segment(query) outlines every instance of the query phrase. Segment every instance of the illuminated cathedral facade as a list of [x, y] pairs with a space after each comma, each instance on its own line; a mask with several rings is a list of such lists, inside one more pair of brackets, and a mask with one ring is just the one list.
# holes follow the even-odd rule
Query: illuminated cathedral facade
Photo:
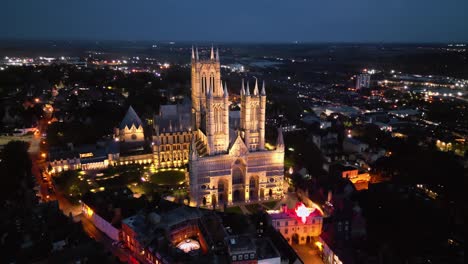
[[197, 49], [192, 50], [192, 65], [191, 69], [192, 87], [191, 91], [193, 135], [190, 146], [189, 169], [189, 175], [190, 193], [193, 201], [199, 205], [217, 205], [271, 198], [277, 198], [283, 196], [284, 156], [284, 144], [281, 130], [278, 131], [277, 147], [273, 150], [266, 150], [265, 145], [265, 121], [266, 99], [265, 84], [260, 88], [256, 80], [253, 90], [243, 80], [240, 89], [241, 102], [240, 109], [240, 125], [236, 127], [230, 124], [229, 97], [227, 86], [222, 84], [221, 78], [219, 53], [211, 48], [210, 59], [200, 59]]

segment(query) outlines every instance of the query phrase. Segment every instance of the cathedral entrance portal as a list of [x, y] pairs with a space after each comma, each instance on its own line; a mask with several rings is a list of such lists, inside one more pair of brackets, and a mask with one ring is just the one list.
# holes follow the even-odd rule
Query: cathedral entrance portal
[[227, 194], [228, 190], [228, 184], [226, 180], [220, 180], [218, 183], [218, 198], [219, 204], [223, 204], [228, 202]]
[[245, 201], [245, 164], [241, 159], [237, 159], [232, 169], [232, 178], [233, 198], [233, 202], [241, 202]]
[[239, 202], [244, 200], [242, 199], [241, 198], [241, 191], [239, 190], [235, 190], [233, 193], [233, 202]]
[[259, 193], [258, 186], [258, 177], [254, 176], [250, 178], [249, 185], [249, 199], [252, 200], [258, 200], [258, 191]]

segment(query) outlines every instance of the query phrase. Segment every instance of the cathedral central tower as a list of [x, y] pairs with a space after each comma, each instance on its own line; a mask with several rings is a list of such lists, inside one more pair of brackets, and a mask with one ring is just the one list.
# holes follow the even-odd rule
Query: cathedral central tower
[[209, 155], [227, 152], [229, 141], [229, 104], [227, 88], [222, 86], [221, 78], [219, 54], [218, 49], [215, 53], [212, 46], [209, 59], [200, 59], [198, 49], [192, 49], [192, 60], [191, 73], [192, 89], [191, 93], [192, 103], [192, 112], [194, 119], [193, 125], [195, 130], [200, 130], [207, 138], [208, 149], [207, 150]]

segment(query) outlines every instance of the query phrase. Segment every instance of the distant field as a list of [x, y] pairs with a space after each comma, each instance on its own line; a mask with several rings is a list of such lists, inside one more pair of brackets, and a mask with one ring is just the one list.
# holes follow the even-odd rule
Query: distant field
[[27, 135], [23, 136], [0, 136], [0, 148], [5, 145], [9, 143], [7, 142], [18, 140], [16, 141], [21, 141], [30, 142], [33, 136], [34, 135]]

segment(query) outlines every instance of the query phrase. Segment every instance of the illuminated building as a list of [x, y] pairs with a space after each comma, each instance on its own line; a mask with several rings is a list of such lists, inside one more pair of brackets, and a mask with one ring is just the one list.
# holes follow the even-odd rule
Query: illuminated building
[[116, 129], [116, 138], [118, 138], [120, 142], [133, 143], [144, 143], [144, 136], [143, 125], [141, 120], [132, 107], [130, 106], [127, 112], [118, 129]]
[[51, 173], [59, 173], [63, 171], [72, 170], [76, 170], [80, 169], [85, 170], [94, 170], [107, 168], [109, 165], [109, 157], [108, 150], [107, 146], [101, 144], [91, 145], [83, 145], [75, 148], [71, 143], [67, 149], [62, 149], [50, 151], [48, 155], [47, 154], [49, 166], [51, 169]]
[[159, 114], [153, 118], [154, 130], [155, 132], [153, 136], [153, 156], [155, 167], [160, 168], [167, 168], [180, 167], [188, 163], [190, 144], [192, 139], [191, 108], [191, 104], [187, 99], [182, 104], [172, 105], [161, 105], [160, 108]]
[[365, 74], [361, 74], [357, 75], [356, 82], [356, 89], [358, 90], [362, 88], [369, 88], [370, 86], [370, 79], [371, 75], [369, 74], [363, 73]]
[[147, 214], [141, 213], [122, 220], [122, 237], [125, 244], [134, 254], [139, 255], [151, 263], [173, 263], [170, 251], [178, 249], [186, 254], [191, 254], [198, 255], [207, 253], [209, 249], [207, 241], [214, 241], [208, 235], [202, 219], [216, 217], [213, 213], [204, 217], [203, 213], [197, 208], [181, 207], [165, 212], [152, 212]]
[[284, 145], [281, 130], [279, 130], [276, 150], [269, 150], [265, 149], [265, 120], [266, 100], [265, 83], [260, 89], [256, 80], [253, 91], [249, 88], [249, 82], [242, 81], [240, 92], [241, 101], [240, 122], [239, 129], [231, 129], [229, 122], [229, 109], [228, 90], [226, 85], [222, 85], [220, 71], [219, 53], [211, 49], [211, 57], [206, 60], [200, 59], [197, 50], [192, 50], [192, 108], [194, 129], [190, 150], [189, 166], [190, 174], [190, 192], [193, 199], [197, 204], [211, 205], [263, 199], [268, 197], [277, 198], [283, 196], [284, 156]]
[[304, 244], [312, 242], [314, 237], [318, 237], [321, 233], [322, 227], [322, 212], [317, 208], [306, 207], [303, 203], [298, 203], [295, 208], [291, 209], [284, 205], [283, 205], [281, 210], [275, 211], [268, 211], [272, 226], [281, 233], [282, 236], [291, 244]]
[[163, 200], [154, 211], [148, 212], [141, 212], [123, 220], [121, 234], [123, 242], [133, 254], [137, 256], [140, 263], [192, 263], [192, 261], [199, 263], [258, 263], [281, 264], [281, 255], [268, 236], [259, 238], [246, 234], [238, 234], [230, 228], [228, 233], [220, 215], [215, 211], [183, 206], [175, 208]]
[[[178, 105], [161, 105], [159, 114], [153, 118], [153, 135], [151, 139], [146, 140], [142, 121], [132, 107], [129, 108], [119, 127], [115, 129], [114, 142], [108, 142], [107, 155], [100, 164], [91, 166], [82, 166], [83, 160], [75, 155], [74, 160], [56, 165], [58, 171], [69, 169], [101, 169], [111, 165], [144, 164], [153, 163], [155, 168], [169, 168], [180, 167], [189, 164], [190, 194], [196, 204], [210, 206], [283, 197], [284, 157], [284, 143], [281, 130], [278, 130], [277, 146], [265, 146], [265, 122], [266, 100], [265, 82], [260, 88], [256, 79], [252, 91], [249, 82], [242, 81], [240, 92], [240, 120], [239, 125], [229, 123], [230, 104], [227, 86], [222, 84], [221, 79], [219, 53], [212, 48], [210, 59], [199, 59], [198, 50], [192, 50], [192, 78], [191, 101]], [[151, 144], [151, 150], [147, 147]]]

